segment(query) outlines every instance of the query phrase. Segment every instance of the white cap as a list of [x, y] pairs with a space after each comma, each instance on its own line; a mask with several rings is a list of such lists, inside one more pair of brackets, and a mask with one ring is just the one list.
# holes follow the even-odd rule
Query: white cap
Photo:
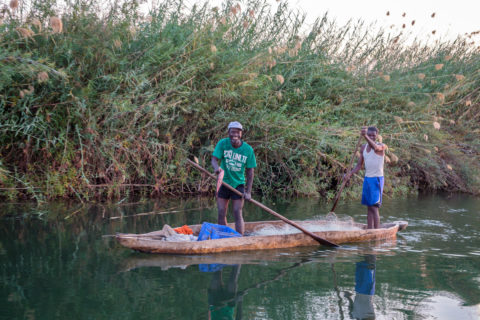
[[243, 129], [242, 125], [238, 122], [236, 121], [232, 121], [234, 122], [230, 122], [228, 126], [228, 130], [233, 128], [237, 128], [238, 129], [243, 130]]

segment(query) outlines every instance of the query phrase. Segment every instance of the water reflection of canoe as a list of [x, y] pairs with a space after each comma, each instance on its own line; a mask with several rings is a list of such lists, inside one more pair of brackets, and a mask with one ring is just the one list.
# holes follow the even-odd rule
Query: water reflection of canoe
[[315, 247], [301, 247], [265, 250], [235, 251], [216, 254], [190, 255], [177, 255], [171, 254], [149, 255], [139, 254], [133, 253], [122, 261], [122, 271], [128, 271], [139, 268], [149, 267], [160, 268], [163, 270], [167, 270], [171, 268], [185, 268], [189, 266], [205, 264], [234, 265], [238, 264], [243, 265], [263, 265], [275, 262], [295, 263], [306, 260], [319, 263], [350, 262], [353, 257], [366, 254], [388, 256], [396, 255], [397, 239], [384, 239], [360, 244], [355, 246], [351, 246], [329, 250], [316, 250]]
[[[316, 241], [307, 235], [302, 233], [283, 234], [260, 236], [246, 236], [239, 238], [231, 238], [186, 242], [171, 242], [158, 239], [159, 231], [142, 234], [117, 234], [116, 238], [119, 243], [124, 246], [141, 252], [152, 253], [182, 254], [187, 255], [203, 254], [249, 250], [257, 250], [287, 248], [319, 245]], [[350, 243], [395, 238], [397, 231], [405, 229], [408, 223], [403, 221], [392, 223], [384, 224], [378, 229], [367, 229], [365, 224], [345, 222], [336, 222], [336, 230], [313, 232], [318, 236], [335, 243]], [[279, 220], [277, 221], [271, 221], [249, 222], [245, 223], [245, 233], [249, 234], [266, 227], [282, 228], [286, 224]], [[328, 226], [329, 222], [320, 220], [314, 221], [295, 221], [305, 228], [311, 229], [317, 227]], [[198, 235], [201, 225], [190, 225], [195, 235]]]

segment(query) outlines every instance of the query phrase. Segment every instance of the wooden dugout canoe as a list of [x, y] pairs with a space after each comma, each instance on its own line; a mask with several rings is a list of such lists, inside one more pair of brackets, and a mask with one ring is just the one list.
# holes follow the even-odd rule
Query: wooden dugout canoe
[[[171, 242], [162, 240], [158, 238], [159, 231], [142, 234], [116, 234], [115, 238], [121, 245], [141, 252], [152, 253], [192, 255], [249, 250], [259, 250], [285, 248], [308, 246], [317, 246], [318, 242], [313, 239], [309, 236], [303, 233], [257, 236], [247, 236], [251, 233], [265, 227], [283, 228], [286, 224], [282, 221], [278, 220], [275, 221], [245, 222], [245, 232], [246, 236], [239, 238], [229, 238], [200, 241], [182, 242]], [[389, 239], [395, 238], [398, 231], [406, 228], [408, 223], [403, 221], [385, 224], [378, 229], [367, 229], [365, 224], [356, 223], [336, 222], [337, 229], [346, 228], [357, 227], [361, 230], [325, 231], [313, 232], [318, 236], [338, 244], [343, 243], [365, 242], [374, 240]], [[328, 226], [326, 225], [330, 222], [325, 221], [295, 221], [305, 228]], [[194, 235], [198, 235], [201, 225], [191, 225]], [[234, 228], [234, 224], [229, 224], [230, 227]]]

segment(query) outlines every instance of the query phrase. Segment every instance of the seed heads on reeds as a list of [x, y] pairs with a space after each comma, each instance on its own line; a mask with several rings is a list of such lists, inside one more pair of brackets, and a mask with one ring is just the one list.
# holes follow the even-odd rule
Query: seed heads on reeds
[[445, 101], [445, 97], [443, 93], [436, 93], [435, 96], [438, 101], [442, 103]]
[[435, 12], [431, 14], [431, 18], [434, 18], [436, 14]]
[[465, 76], [458, 74], [456, 74], [455, 77], [457, 81], [461, 81], [465, 79]]
[[114, 42], [114, 47], [118, 49], [119, 48], [121, 48], [122, 44], [122, 43], [119, 39], [115, 39]]
[[397, 124], [399, 124], [403, 123], [403, 119], [402, 118], [398, 116], [394, 116], [394, 119]]
[[448, 170], [452, 171], [453, 169], [451, 165], [447, 164], [446, 166]]
[[440, 130], [441, 127], [439, 122], [434, 121], [433, 123], [433, 127], [437, 130]]
[[394, 153], [390, 152], [390, 156], [392, 163], [398, 163], [399, 159]]
[[387, 11], [386, 15], [389, 16], [390, 15], [390, 11]]
[[428, 135], [426, 134], [424, 134], [424, 139], [427, 143], [428, 141]]
[[355, 66], [351, 65], [353, 66], [347, 66], [346, 69], [347, 72], [351, 72], [355, 70]]
[[53, 33], [61, 33], [63, 29], [63, 24], [60, 18], [56, 17], [57, 16], [52, 16], [50, 19], [50, 26], [52, 29]]
[[230, 11], [232, 15], [236, 16], [241, 10], [240, 4], [236, 4], [235, 6], [231, 7]]
[[36, 27], [37, 31], [37, 32], [41, 32], [42, 28], [42, 25], [39, 19], [35, 18], [33, 20], [32, 18], [31, 24]]
[[255, 11], [252, 9], [251, 8], [248, 12], [249, 15], [252, 19], [255, 15]]
[[37, 80], [39, 83], [43, 83], [47, 81], [49, 78], [48, 73], [44, 71], [40, 72], [39, 72], [37, 76]]
[[276, 74], [276, 80], [281, 84], [285, 83], [284, 82], [284, 78], [283, 76], [278, 74], [277, 76]]
[[421, 80], [423, 80], [425, 78], [425, 74], [424, 73], [420, 73], [416, 76]]
[[218, 53], [217, 52], [217, 50], [216, 46], [212, 44], [210, 47], [211, 52], [214, 54]]
[[430, 81], [431, 85], [436, 85], [437, 83], [437, 81], [433, 79]]
[[277, 99], [280, 101], [282, 100], [283, 96], [281, 91], [277, 91], [276, 94]]
[[445, 61], [448, 61], [452, 59], [452, 56], [450, 55], [446, 55], [448, 56], [445, 56], [444, 60], [445, 58]]
[[442, 69], [444, 65], [445, 64], [436, 64], [435, 66], [435, 70], [437, 70], [437, 71]]
[[382, 77], [385, 82], [389, 82], [390, 80], [390, 75], [383, 75], [383, 77]]
[[416, 21], [414, 20], [412, 20], [411, 23], [412, 26], [414, 26]]
[[415, 107], [416, 103], [415, 105], [415, 102], [411, 101], [407, 103], [407, 106], [410, 107]]
[[403, 23], [402, 28], [405, 28], [406, 26], [406, 24], [404, 24]]
[[466, 106], [471, 106], [472, 104], [471, 100], [467, 100], [465, 103]]
[[434, 30], [433, 29], [432, 34], [435, 34], [436, 32], [436, 30]]
[[19, 1], [17, 0], [11, 0], [9, 4], [9, 8], [10, 6], [11, 10], [15, 10], [17, 9], [19, 5]]
[[452, 119], [450, 119], [449, 122], [451, 125], [455, 125], [455, 121]]
[[249, 25], [249, 23], [246, 19], [245, 21], [244, 19], [243, 24], [244, 29], [247, 29]]
[[20, 36], [22, 36], [24, 38], [32, 38], [34, 34], [35, 33], [31, 30], [27, 28], [17, 27], [16, 30]]

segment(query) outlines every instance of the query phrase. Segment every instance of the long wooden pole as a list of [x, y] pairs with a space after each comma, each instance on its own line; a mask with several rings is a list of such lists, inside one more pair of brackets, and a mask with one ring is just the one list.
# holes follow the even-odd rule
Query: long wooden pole
[[[342, 181], [342, 183], [334, 201], [334, 203], [330, 212], [334, 212], [340, 198], [340, 196], [347, 182], [347, 180], [345, 180], [345, 176], [343, 176]], [[362, 140], [362, 136], [360, 136], [354, 151], [348, 167], [347, 168], [347, 174], [351, 169], [352, 171], [352, 168], [356, 153], [361, 144]]]
[[[257, 201], [253, 199], [248, 199], [250, 202], [266, 211], [274, 216], [298, 229], [311, 237], [321, 244], [328, 246], [334, 247], [338, 247], [340, 246], [320, 237], [305, 229], [296, 223], [288, 219]], [[216, 177], [211, 173], [196, 163], [187, 158], [188, 163], [207, 175], [208, 176], [216, 181]], [[222, 181], [222, 185], [238, 195], [243, 197], [243, 193], [237, 190], [228, 184]]]

